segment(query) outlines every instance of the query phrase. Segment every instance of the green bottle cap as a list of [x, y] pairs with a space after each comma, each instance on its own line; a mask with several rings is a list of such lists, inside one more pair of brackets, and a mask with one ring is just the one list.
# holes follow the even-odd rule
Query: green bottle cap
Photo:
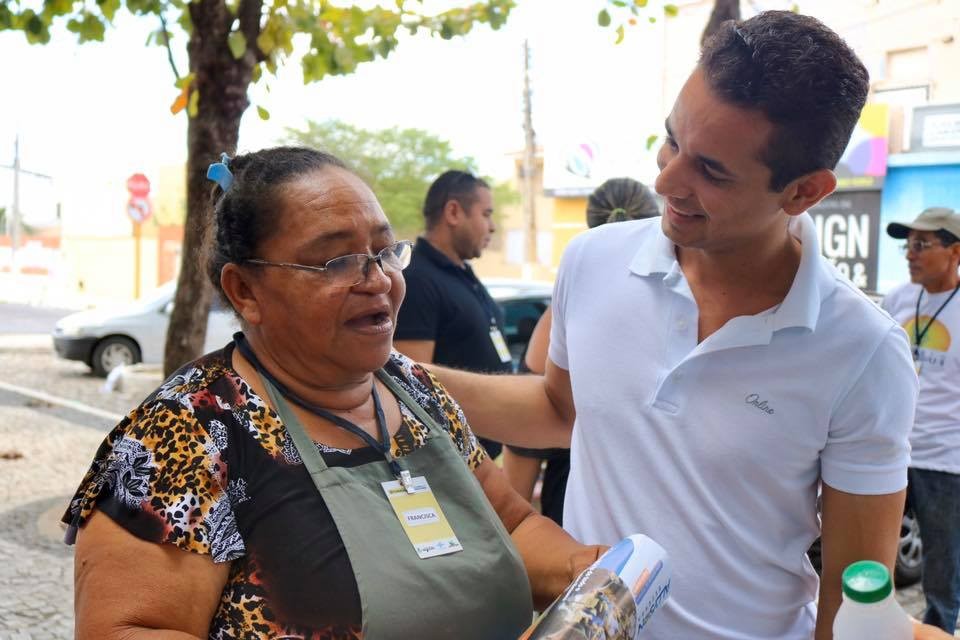
[[844, 571], [842, 575], [842, 588], [845, 595], [854, 601], [866, 604], [879, 602], [891, 594], [893, 589], [892, 581], [887, 567], [881, 563], [870, 560], [865, 560], [852, 563]]

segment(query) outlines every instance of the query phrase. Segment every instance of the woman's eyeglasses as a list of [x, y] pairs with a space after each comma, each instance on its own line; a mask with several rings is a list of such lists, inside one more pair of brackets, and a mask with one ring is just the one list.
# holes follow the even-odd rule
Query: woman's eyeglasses
[[909, 250], [917, 254], [935, 246], [941, 246], [940, 243], [924, 240], [912, 240], [900, 245], [900, 249], [905, 255]]
[[388, 246], [375, 255], [361, 254], [351, 254], [331, 259], [321, 266], [304, 265], [292, 263], [267, 261], [255, 258], [244, 260], [244, 263], [289, 268], [315, 273], [319, 272], [324, 274], [329, 284], [341, 287], [351, 287], [361, 283], [367, 279], [371, 262], [376, 262], [386, 274], [403, 271], [410, 263], [412, 252], [412, 245], [410, 241], [402, 240]]

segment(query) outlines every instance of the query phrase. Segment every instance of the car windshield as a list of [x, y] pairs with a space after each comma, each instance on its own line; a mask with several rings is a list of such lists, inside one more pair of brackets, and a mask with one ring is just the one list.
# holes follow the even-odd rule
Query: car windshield
[[133, 304], [136, 308], [147, 310], [161, 306], [172, 300], [176, 285], [176, 281], [169, 281], [156, 289], [148, 292], [142, 297], [136, 300]]

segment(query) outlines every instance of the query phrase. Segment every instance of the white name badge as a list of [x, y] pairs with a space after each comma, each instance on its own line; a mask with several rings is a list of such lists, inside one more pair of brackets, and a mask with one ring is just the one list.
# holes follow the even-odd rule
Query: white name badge
[[391, 481], [380, 483], [404, 531], [418, 555], [422, 559], [459, 552], [463, 548], [445, 517], [437, 500], [424, 477], [420, 476], [411, 478], [412, 486], [406, 490], [399, 481]]
[[498, 328], [492, 327], [489, 333], [492, 342], [502, 362], [505, 363], [510, 362], [512, 358], [508, 347], [502, 334]]

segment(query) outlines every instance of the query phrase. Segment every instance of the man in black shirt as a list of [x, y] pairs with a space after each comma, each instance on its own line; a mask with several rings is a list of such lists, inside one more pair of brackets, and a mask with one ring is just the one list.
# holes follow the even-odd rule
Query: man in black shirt
[[[394, 339], [395, 348], [418, 362], [439, 364], [479, 372], [508, 372], [512, 370], [510, 354], [503, 337], [503, 314], [466, 261], [480, 256], [494, 230], [492, 193], [487, 183], [467, 172], [450, 170], [438, 177], [428, 190], [423, 209], [426, 227], [425, 234], [417, 240], [410, 265], [404, 272], [407, 288], [406, 297], [399, 311]], [[498, 456], [502, 447], [499, 443], [480, 439], [492, 458]]]

